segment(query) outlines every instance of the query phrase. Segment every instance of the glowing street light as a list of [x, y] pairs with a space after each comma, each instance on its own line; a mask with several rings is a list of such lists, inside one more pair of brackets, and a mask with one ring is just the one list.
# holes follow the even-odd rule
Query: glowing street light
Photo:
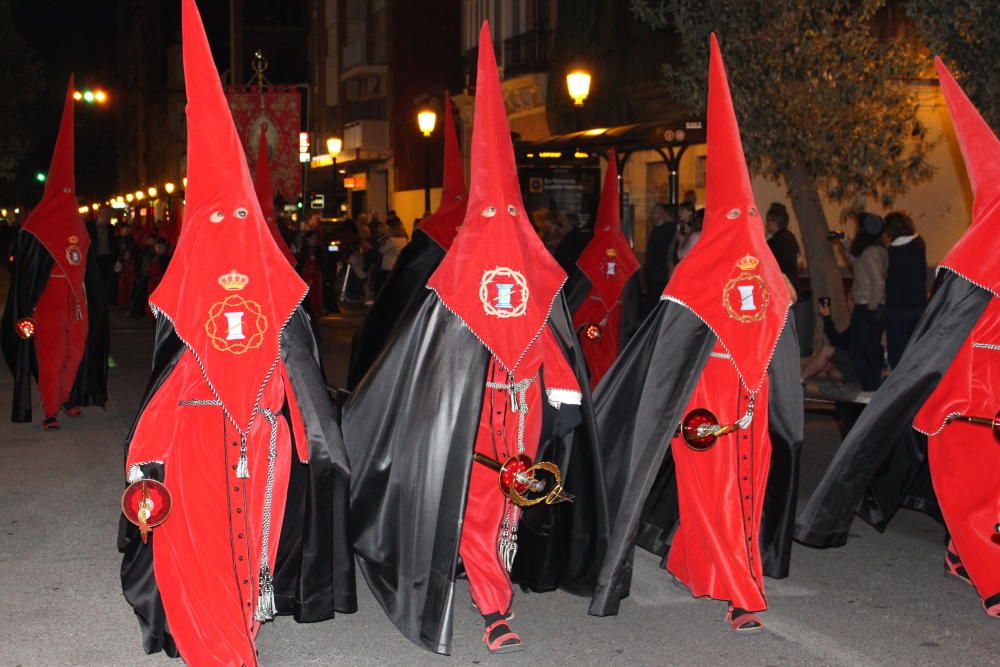
[[99, 203], [94, 202], [91, 206], [91, 210], [95, 211], [95, 212], [99, 210], [101, 206], [100, 203]]
[[173, 194], [175, 190], [175, 184], [171, 182], [168, 182], [164, 184], [164, 188], [165, 192], [169, 195]]
[[94, 98], [95, 102], [99, 104], [103, 104], [107, 101], [108, 97], [107, 93], [102, 90], [98, 90], [94, 92]]
[[436, 113], [431, 110], [423, 110], [418, 113], [417, 118], [419, 128], [424, 137], [430, 137], [434, 130], [436, 125]]
[[158, 189], [154, 186], [150, 186], [147, 191], [148, 194], [150, 198], [156, 198], [158, 194]]
[[140, 201], [144, 198], [145, 194], [142, 190], [137, 190], [134, 195], [136, 200]]
[[40, 183], [44, 183], [46, 180], [46, 174], [43, 172], [36, 172], [35, 176], [35, 180]]
[[566, 75], [567, 88], [570, 96], [574, 101], [574, 106], [582, 106], [589, 93], [591, 81], [591, 74], [583, 69], [577, 69], [570, 72]]
[[186, 189], [188, 184], [188, 180], [186, 176], [182, 178], [182, 184], [185, 189]]
[[343, 141], [337, 137], [331, 137], [327, 139], [326, 144], [328, 149], [328, 153], [332, 156], [334, 160], [338, 157], [342, 150]]
[[125, 200], [129, 203], [133, 202], [135, 196], [131, 193], [129, 193], [125, 195]]
[[79, 91], [74, 91], [73, 96], [74, 100], [77, 101], [81, 101], [83, 98], [83, 93]]

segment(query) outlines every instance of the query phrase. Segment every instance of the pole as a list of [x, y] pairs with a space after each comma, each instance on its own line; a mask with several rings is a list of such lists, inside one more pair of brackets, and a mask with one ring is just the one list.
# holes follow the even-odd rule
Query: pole
[[426, 136], [424, 144], [425, 148], [424, 155], [424, 200], [425, 208], [424, 215], [425, 217], [430, 214], [430, 137]]

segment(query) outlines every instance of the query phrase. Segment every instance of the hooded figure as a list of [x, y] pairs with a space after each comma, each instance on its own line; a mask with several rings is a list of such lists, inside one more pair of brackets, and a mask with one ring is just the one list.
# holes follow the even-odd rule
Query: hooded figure
[[[459, 233], [428, 283], [426, 295], [403, 317], [387, 344], [344, 407], [343, 430], [352, 465], [352, 533], [360, 567], [376, 599], [399, 630], [416, 644], [441, 654], [450, 652], [456, 571], [461, 554], [472, 598], [485, 620], [484, 640], [491, 651], [519, 650], [521, 641], [506, 622], [512, 599], [511, 578], [535, 590], [563, 589], [589, 595], [608, 529], [588, 389], [579, 382], [585, 374], [561, 291], [565, 275], [539, 241], [524, 211], [488, 25], [483, 25], [480, 41], [468, 209]], [[501, 493], [498, 472], [474, 460], [474, 453], [502, 462], [519, 454], [560, 466], [564, 489], [576, 496], [575, 501], [528, 508], [524, 514]], [[562, 438], [580, 423], [572, 438]]]
[[855, 511], [882, 531], [900, 506], [917, 509], [943, 518], [951, 537], [944, 562], [947, 571], [974, 585], [988, 615], [1000, 616], [1000, 544], [993, 528], [1000, 518], [1000, 455], [998, 419], [1000, 388], [992, 383], [1000, 369], [1000, 266], [994, 247], [1000, 223], [1000, 142], [939, 59], [935, 63], [965, 161], [974, 196], [971, 226], [940, 263], [937, 288], [896, 369], [879, 389], [842, 444], [819, 486], [798, 518], [795, 538], [807, 544], [822, 547], [845, 545]]
[[147, 536], [122, 520], [119, 545], [124, 554], [121, 573], [124, 594], [139, 619], [146, 653], [164, 651], [193, 665], [258, 665], [255, 638], [261, 624], [277, 613], [291, 613], [298, 621], [319, 621], [356, 608], [352, 560], [347, 534], [348, 465], [308, 319], [300, 305], [307, 290], [278, 249], [264, 219], [194, 0], [184, 0], [182, 11], [183, 53], [188, 104], [188, 202], [177, 251], [162, 282], [149, 300], [157, 318], [153, 374], [127, 441], [125, 471], [129, 482], [161, 481], [173, 499], [168, 517]]
[[441, 262], [451, 245], [466, 214], [467, 194], [461, 155], [456, 134], [450, 97], [446, 91], [444, 122], [444, 170], [441, 202], [435, 212], [422, 220], [414, 233], [412, 241], [402, 250], [391, 273], [379, 293], [363, 325], [353, 340], [347, 387], [353, 389], [372, 365], [398, 324], [427, 294], [426, 285], [431, 275]]
[[621, 231], [617, 162], [614, 150], [609, 153], [604, 185], [596, 219], [594, 235], [576, 263], [578, 270], [566, 286], [567, 301], [573, 316], [573, 321], [588, 368], [591, 388], [596, 387], [636, 328], [641, 304], [641, 291], [638, 279], [639, 264], [627, 239]]
[[31, 377], [37, 378], [44, 411], [43, 429], [60, 428], [56, 417], [62, 409], [71, 417], [79, 416], [81, 406], [104, 406], [107, 396], [108, 325], [105, 290], [86, 228], [79, 213], [75, 189], [73, 97], [74, 81], [71, 75], [60, 126], [42, 199], [29, 215], [17, 237], [11, 283], [1, 329], [4, 356], [14, 376], [13, 422], [31, 422]]
[[274, 203], [274, 195], [269, 164], [269, 158], [267, 132], [267, 124], [261, 124], [257, 158], [254, 167], [254, 187], [264, 218], [277, 246], [292, 267], [296, 266], [296, 259], [284, 239], [277, 225]]
[[677, 268], [660, 301], [597, 388], [595, 400], [613, 530], [590, 610], [595, 615], [614, 614], [629, 591], [634, 543], [665, 554], [672, 529], [679, 522], [664, 566], [697, 597], [709, 597], [729, 602], [728, 620], [736, 631], [758, 630], [763, 626], [753, 613], [766, 608], [763, 579], [765, 560], [776, 570], [785, 569], [797, 487], [797, 450], [802, 438], [802, 404], [797, 342], [792, 322], [787, 317], [791, 299], [786, 283], [765, 241], [761, 217], [755, 204], [721, 57], [714, 34], [710, 39], [707, 193], [703, 236]]

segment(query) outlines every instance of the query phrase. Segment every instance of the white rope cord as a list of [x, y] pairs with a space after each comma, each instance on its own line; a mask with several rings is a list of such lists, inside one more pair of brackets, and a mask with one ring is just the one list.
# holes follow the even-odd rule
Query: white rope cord
[[[534, 378], [528, 378], [515, 382], [513, 374], [508, 374], [508, 383], [487, 382], [486, 386], [491, 389], [498, 390], [507, 390], [510, 394], [511, 410], [518, 413], [517, 454], [523, 454], [525, 450], [524, 440], [528, 407], [526, 393]], [[501, 560], [506, 570], [510, 572], [518, 549], [517, 538], [517, 532], [520, 515], [520, 509], [515, 503], [504, 500], [508, 507], [505, 513], [497, 546]]]
[[275, 603], [273, 582], [268, 562], [272, 501], [275, 472], [275, 462], [277, 455], [276, 441], [277, 437], [277, 420], [275, 414], [267, 409], [255, 408], [255, 412], [261, 414], [270, 426], [268, 457], [268, 468], [264, 499], [258, 598], [255, 617], [259, 622], [271, 621], [277, 612]]

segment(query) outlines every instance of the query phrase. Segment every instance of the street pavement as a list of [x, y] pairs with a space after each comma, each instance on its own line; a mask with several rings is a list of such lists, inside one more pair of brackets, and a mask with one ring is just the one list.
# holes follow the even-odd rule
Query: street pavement
[[[429, 654], [400, 637], [359, 579], [359, 611], [321, 624], [299, 625], [284, 617], [263, 627], [258, 642], [263, 665], [485, 665], [527, 662], [544, 665], [974, 665], [1000, 664], [1000, 621], [985, 616], [971, 587], [943, 573], [943, 528], [925, 516], [903, 510], [884, 535], [856, 520], [848, 546], [834, 551], [795, 547], [790, 579], [767, 582], [770, 610], [763, 616], [768, 630], [758, 635], [738, 636], [727, 629], [724, 603], [694, 599], [673, 584], [654, 556], [637, 552], [632, 594], [615, 618], [588, 617], [586, 600], [561, 593], [517, 594], [515, 627], [526, 640], [526, 652], [492, 658], [481, 641], [482, 623], [471, 607], [464, 581], [457, 591], [453, 655], [449, 658]], [[152, 338], [150, 322], [136, 323], [114, 313], [110, 397], [107, 410], [89, 409], [77, 420], [64, 419], [60, 432], [42, 433], [38, 424], [11, 424], [5, 420], [13, 386], [8, 372], [0, 373], [0, 593], [0, 666], [148, 666], [181, 664], [161, 656], [143, 655], [137, 621], [120, 593], [115, 540], [123, 478], [121, 447], [149, 375]], [[803, 463], [803, 496], [813, 489], [839, 442], [831, 416], [810, 414]], [[360, 313], [323, 319], [325, 365], [332, 383], [344, 380], [349, 338], [360, 322]]]

